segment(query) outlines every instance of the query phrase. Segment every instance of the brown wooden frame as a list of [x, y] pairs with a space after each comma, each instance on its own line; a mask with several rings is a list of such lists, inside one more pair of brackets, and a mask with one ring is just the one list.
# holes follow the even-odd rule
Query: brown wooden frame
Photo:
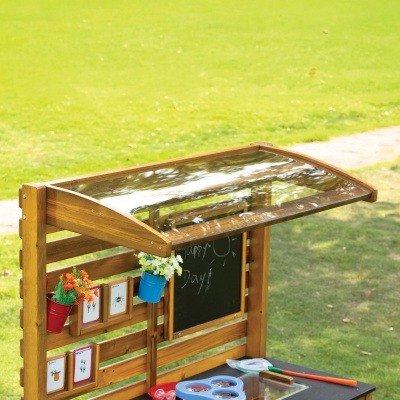
[[[193, 161], [207, 160], [217, 155], [228, 155], [263, 149], [269, 149], [319, 165], [355, 183], [357, 190], [353, 201], [376, 201], [376, 189], [337, 168], [307, 157], [260, 143], [240, 148], [99, 174], [42, 184], [23, 184], [20, 189], [20, 205], [22, 212], [20, 231], [22, 246], [20, 261], [22, 272], [20, 295], [23, 300], [21, 315], [21, 325], [23, 332], [20, 349], [23, 362], [21, 377], [25, 400], [52, 398], [70, 398], [135, 377], [137, 381], [95, 397], [99, 399], [128, 399], [143, 394], [153, 385], [169, 381], [178, 381], [223, 364], [227, 358], [266, 357], [270, 241], [270, 225], [345, 204], [327, 194], [324, 202], [319, 208], [296, 210], [296, 206], [283, 204], [277, 211], [275, 219], [263, 220], [260, 212], [239, 226], [229, 226], [228, 220], [219, 219], [218, 223], [225, 228], [213, 232], [211, 223], [206, 235], [201, 224], [162, 234], [153, 228], [166, 221], [153, 214], [147, 224], [91, 198], [68, 190], [71, 185], [92, 182], [109, 177], [125, 176], [130, 171], [144, 170]], [[169, 255], [173, 249], [247, 231], [246, 262], [249, 266], [246, 279], [247, 292], [243, 315], [231, 322], [196, 332], [195, 336], [176, 337], [168, 344], [165, 339], [172, 335], [168, 332], [169, 304], [168, 290], [159, 304], [137, 302], [136, 296], [139, 281], [137, 257], [133, 257], [133, 252], [144, 251], [163, 256]], [[85, 269], [92, 280], [108, 279], [113, 276], [130, 274], [130, 294], [132, 301], [127, 315], [85, 327], [79, 327], [79, 309], [75, 308], [68, 324], [59, 335], [46, 332], [46, 274], [49, 279], [49, 288], [54, 287], [60, 274], [71, 269], [75, 265]], [[46, 395], [47, 352], [93, 338], [101, 334], [130, 326], [137, 327], [134, 331], [95, 343], [98, 363], [95, 373], [96, 380], [83, 388], [74, 388], [67, 382], [68, 391]], [[65, 230], [77, 235], [51, 241], [51, 233]], [[109, 365], [102, 364], [127, 354], [132, 356]], [[113, 250], [112, 254], [98, 256], [98, 251]], [[210, 356], [203, 356], [205, 350], [214, 350]], [[265, 203], [266, 199], [255, 198], [251, 201]], [[185, 361], [191, 356], [198, 356], [195, 361]], [[75, 261], [80, 256], [89, 258], [83, 261]], [[140, 326], [146, 321], [146, 329]]]

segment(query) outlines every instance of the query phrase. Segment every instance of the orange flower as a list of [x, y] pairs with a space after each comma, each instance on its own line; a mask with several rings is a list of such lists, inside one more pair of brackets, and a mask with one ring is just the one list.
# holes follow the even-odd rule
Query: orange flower
[[64, 284], [64, 290], [68, 291], [72, 289], [73, 287], [74, 289], [74, 284], [70, 282], [68, 282]]
[[80, 271], [73, 267], [72, 269], [72, 273], [64, 273], [60, 275], [60, 280], [55, 289], [55, 292], [52, 298], [53, 300], [62, 304], [76, 304], [80, 301], [86, 300], [89, 302], [93, 302], [94, 298], [94, 292], [98, 297], [98, 290], [92, 289], [93, 283], [92, 281], [88, 279], [88, 275], [86, 271], [82, 270]]

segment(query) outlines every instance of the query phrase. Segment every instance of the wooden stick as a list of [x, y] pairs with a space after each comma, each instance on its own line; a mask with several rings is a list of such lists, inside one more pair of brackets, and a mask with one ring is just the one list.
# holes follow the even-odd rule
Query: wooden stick
[[294, 383], [294, 379], [293, 377], [278, 373], [264, 370], [259, 373], [259, 376], [263, 378], [281, 382], [286, 384], [290, 385]]

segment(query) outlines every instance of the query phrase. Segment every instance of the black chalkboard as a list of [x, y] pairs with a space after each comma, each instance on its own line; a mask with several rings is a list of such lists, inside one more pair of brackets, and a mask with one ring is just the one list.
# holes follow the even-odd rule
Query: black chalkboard
[[242, 279], [244, 279], [244, 271], [242, 259], [243, 251], [243, 235], [239, 234], [191, 246], [176, 251], [180, 254], [183, 260], [183, 272], [181, 276], [175, 276], [174, 288], [173, 323], [173, 331], [179, 333], [185, 330], [241, 311], [242, 291]]

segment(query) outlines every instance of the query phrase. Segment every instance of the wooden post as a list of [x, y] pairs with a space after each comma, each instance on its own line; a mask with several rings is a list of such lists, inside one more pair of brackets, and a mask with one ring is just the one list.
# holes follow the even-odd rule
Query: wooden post
[[[155, 385], [157, 381], [157, 358], [158, 326], [157, 328], [158, 320], [158, 303], [147, 303], [147, 364], [146, 377], [147, 389]], [[159, 228], [159, 209], [150, 210], [149, 215], [149, 225], [154, 228], [158, 230]]]
[[267, 326], [268, 310], [268, 282], [269, 266], [270, 244], [270, 227], [265, 227], [251, 232], [250, 237], [250, 261], [248, 291], [248, 307], [247, 330], [247, 342], [246, 355], [255, 358], [266, 357], [266, 351]]
[[[246, 355], [255, 358], [261, 358], [266, 356], [267, 325], [268, 315], [268, 287], [270, 252], [270, 227], [266, 227], [250, 231], [250, 248], [248, 294], [247, 342]], [[252, 189], [251, 208], [254, 209], [261, 208], [271, 204], [271, 188], [265, 185], [261, 187], [256, 187]]]
[[155, 385], [157, 380], [157, 343], [158, 339], [157, 336], [158, 328], [157, 330], [158, 312], [158, 303], [147, 303], [148, 316], [147, 327], [147, 373], [146, 377], [147, 385], [147, 389]]
[[46, 281], [46, 188], [42, 185], [22, 185], [20, 193], [20, 203], [22, 210], [21, 236], [22, 240], [22, 256], [21, 260], [22, 274], [22, 287], [23, 311], [22, 315], [23, 337], [23, 346], [22, 350], [24, 361], [23, 373], [24, 391], [24, 400], [46, 399], [47, 391], [47, 328]]

